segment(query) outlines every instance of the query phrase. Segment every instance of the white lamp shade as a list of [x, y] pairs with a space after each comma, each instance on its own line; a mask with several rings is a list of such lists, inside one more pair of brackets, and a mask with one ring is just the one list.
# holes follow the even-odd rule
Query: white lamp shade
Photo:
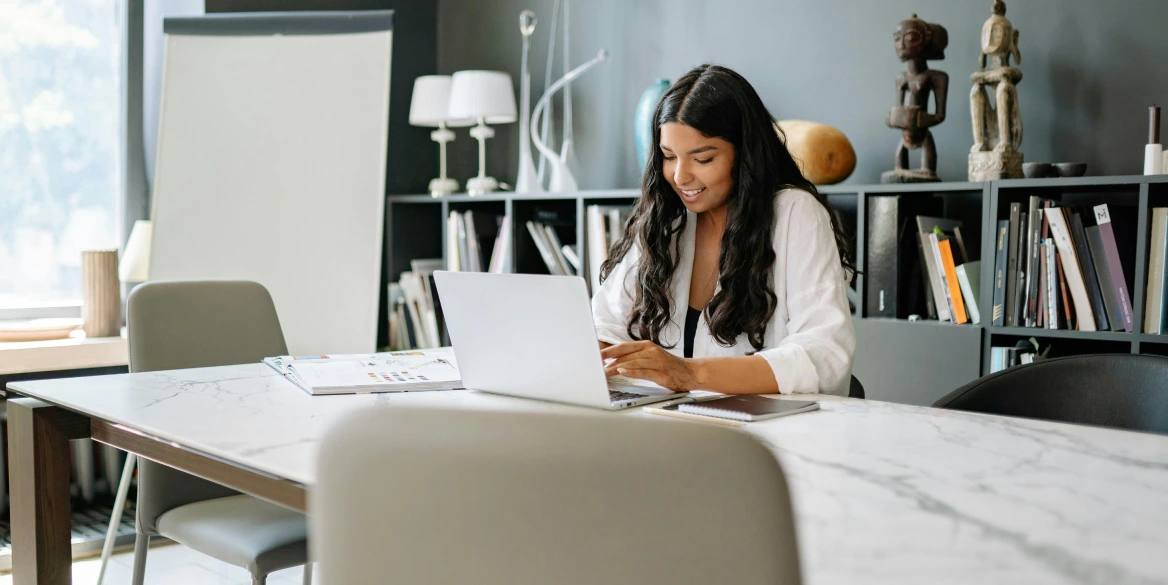
[[477, 120], [481, 117], [488, 124], [503, 124], [515, 122], [517, 118], [517, 110], [513, 85], [510, 75], [504, 72], [492, 71], [469, 70], [453, 73], [448, 118], [455, 119], [470, 119]]
[[476, 120], [468, 119], [449, 119], [448, 115], [452, 77], [443, 75], [428, 75], [418, 77], [414, 83], [409, 116], [409, 123], [414, 126], [431, 127], [439, 127], [441, 123], [449, 127], [461, 127], [473, 125]]
[[137, 220], [133, 227], [119, 266], [119, 276], [122, 282], [129, 283], [147, 282], [149, 275], [150, 252], [152, 235], [152, 224], [150, 220]]

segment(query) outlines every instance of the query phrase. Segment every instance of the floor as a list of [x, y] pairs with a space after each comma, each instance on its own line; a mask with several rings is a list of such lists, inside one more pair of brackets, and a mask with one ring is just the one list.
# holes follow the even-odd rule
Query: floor
[[[251, 585], [251, 579], [246, 570], [220, 562], [180, 545], [167, 543], [152, 546], [148, 558], [145, 581], [146, 585]], [[104, 585], [128, 585], [131, 581], [133, 558], [132, 549], [112, 555], [104, 580]], [[73, 564], [73, 585], [95, 585], [99, 566], [99, 559], [95, 558], [78, 561]], [[303, 571], [300, 566], [271, 574], [268, 579], [268, 585], [302, 585]], [[0, 585], [12, 585], [12, 574], [0, 574]]]

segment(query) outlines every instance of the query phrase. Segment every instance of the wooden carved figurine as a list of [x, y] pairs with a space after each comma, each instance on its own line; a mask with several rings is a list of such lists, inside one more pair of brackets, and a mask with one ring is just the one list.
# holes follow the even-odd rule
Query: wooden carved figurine
[[[929, 128], [942, 123], [945, 118], [949, 78], [945, 72], [928, 69], [927, 61], [943, 59], [948, 40], [947, 30], [939, 25], [923, 21], [914, 14], [909, 18], [899, 23], [894, 32], [895, 47], [900, 60], [907, 63], [907, 71], [900, 74], [897, 79], [896, 104], [888, 115], [887, 125], [902, 130], [902, 138], [897, 147], [894, 170], [882, 173], [882, 183], [938, 182], [935, 143]], [[908, 169], [909, 149], [922, 149], [920, 169]], [[933, 115], [927, 111], [930, 93], [934, 98], [936, 106]]]
[[995, 0], [992, 15], [984, 24], [981, 36], [980, 70], [972, 74], [971, 107], [974, 143], [969, 159], [969, 181], [980, 181], [1022, 177], [1023, 154], [1018, 151], [1022, 141], [1022, 121], [1018, 101], [1016, 85], [1022, 78], [1022, 72], [1010, 64], [1011, 55], [1016, 63], [1020, 63], [1021, 57], [1018, 45], [1019, 33], [1005, 16], [1006, 6], [1002, 0]]

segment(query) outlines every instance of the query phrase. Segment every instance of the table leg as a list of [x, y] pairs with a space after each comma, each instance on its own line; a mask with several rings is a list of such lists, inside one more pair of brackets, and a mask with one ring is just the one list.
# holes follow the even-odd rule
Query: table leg
[[70, 471], [69, 440], [90, 437], [89, 418], [34, 399], [22, 398], [8, 401], [10, 485], [13, 585], [71, 585], [70, 505], [69, 491]]

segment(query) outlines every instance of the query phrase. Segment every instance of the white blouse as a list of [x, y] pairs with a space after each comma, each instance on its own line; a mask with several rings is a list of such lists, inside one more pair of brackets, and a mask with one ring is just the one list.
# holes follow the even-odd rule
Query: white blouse
[[[775, 197], [776, 214], [773, 245], [776, 256], [773, 278], [773, 289], [777, 297], [777, 307], [764, 333], [764, 349], [758, 352], [770, 365], [782, 394], [815, 393], [848, 395], [855, 345], [855, 335], [846, 294], [847, 278], [840, 262], [828, 212], [809, 192], [788, 188]], [[639, 249], [634, 246], [594, 294], [592, 305], [598, 340], [612, 344], [632, 341], [627, 332], [627, 321], [632, 308]], [[682, 234], [681, 257], [671, 282], [673, 304], [671, 322], [661, 333], [661, 341], [669, 352], [680, 357], [683, 353], [682, 335], [687, 310], [695, 247], [696, 214], [688, 212], [686, 226]], [[744, 333], [729, 347], [720, 345], [710, 333], [703, 313], [699, 320], [693, 346], [693, 357], [745, 356], [756, 353]]]

